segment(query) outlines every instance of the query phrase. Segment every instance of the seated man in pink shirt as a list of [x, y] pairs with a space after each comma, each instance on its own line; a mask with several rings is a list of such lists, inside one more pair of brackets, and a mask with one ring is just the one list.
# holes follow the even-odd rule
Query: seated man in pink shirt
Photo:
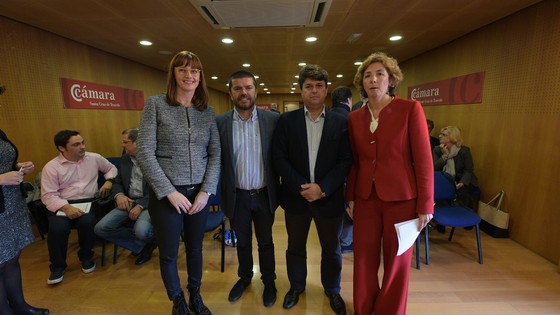
[[[54, 138], [55, 147], [61, 153], [46, 164], [42, 171], [41, 186], [41, 199], [50, 212], [48, 216], [49, 225], [48, 238], [48, 245], [50, 260], [50, 269], [51, 273], [47, 282], [49, 284], [56, 284], [61, 282], [67, 266], [66, 261], [68, 238], [72, 227], [76, 228], [78, 232], [79, 248], [78, 255], [82, 265], [82, 272], [87, 273], [94, 272], [96, 265], [94, 259], [93, 247], [95, 240], [94, 227], [97, 222], [93, 212], [88, 209], [95, 198], [110, 195], [112, 183], [118, 172], [116, 167], [98, 153], [86, 152], [84, 139], [80, 135], [78, 131], [64, 130], [57, 133]], [[102, 172], [106, 181], [98, 191], [98, 172]]]

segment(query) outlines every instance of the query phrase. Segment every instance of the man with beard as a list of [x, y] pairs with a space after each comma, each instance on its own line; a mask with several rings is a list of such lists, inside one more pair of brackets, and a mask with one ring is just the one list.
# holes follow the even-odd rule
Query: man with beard
[[221, 206], [229, 220], [237, 238], [238, 273], [239, 279], [230, 291], [228, 299], [232, 302], [237, 301], [250, 284], [253, 276], [252, 229], [253, 223], [258, 247], [261, 278], [264, 284], [263, 302], [266, 307], [272, 306], [276, 300], [274, 247], [272, 233], [275, 211], [278, 205], [276, 193], [279, 180], [271, 165], [271, 141], [279, 114], [274, 112], [256, 108], [255, 101], [257, 94], [256, 79], [252, 73], [241, 70], [231, 74], [228, 83], [230, 96], [234, 105], [234, 109], [217, 117], [217, 121], [221, 144], [221, 178], [220, 187], [222, 199]]
[[[111, 192], [113, 182], [118, 172], [116, 167], [98, 153], [86, 152], [85, 142], [78, 131], [62, 130], [55, 135], [54, 144], [60, 154], [45, 165], [42, 171], [41, 182], [41, 200], [49, 211], [48, 247], [50, 260], [50, 274], [47, 283], [53, 285], [62, 282], [64, 273], [67, 267], [66, 259], [68, 240], [71, 228], [77, 228], [80, 248], [78, 254], [84, 274], [95, 271], [95, 265], [93, 248], [95, 240], [94, 228], [96, 221], [93, 211], [89, 211], [91, 204], [97, 194], [102, 197], [108, 196]], [[98, 191], [98, 172], [103, 173], [106, 181]]]

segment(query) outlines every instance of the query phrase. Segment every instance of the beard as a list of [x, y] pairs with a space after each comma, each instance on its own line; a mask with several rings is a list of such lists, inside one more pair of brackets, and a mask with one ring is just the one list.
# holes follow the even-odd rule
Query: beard
[[254, 102], [252, 98], [248, 96], [244, 97], [239, 97], [238, 99], [233, 102], [235, 107], [242, 110], [246, 110], [250, 109], [254, 106]]

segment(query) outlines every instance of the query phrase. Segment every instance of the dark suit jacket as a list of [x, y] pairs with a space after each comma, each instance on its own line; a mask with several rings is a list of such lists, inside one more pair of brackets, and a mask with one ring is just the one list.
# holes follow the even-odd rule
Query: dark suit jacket
[[[478, 187], [477, 179], [474, 173], [474, 165], [471, 153], [469, 148], [465, 146], [461, 146], [457, 155], [453, 159], [455, 166], [455, 173], [456, 171], [455, 182], [458, 183], [462, 183], [466, 186], [470, 185]], [[443, 153], [442, 148], [438, 146], [434, 148], [433, 153], [434, 169], [437, 171], [442, 171], [444, 166], [447, 163], [442, 159]]]
[[[129, 189], [132, 171], [133, 164], [131, 158], [127, 154], [123, 154], [120, 162], [118, 170], [118, 174], [112, 187], [112, 198], [114, 198], [118, 193], [122, 193], [128, 197], [129, 197]], [[147, 210], [149, 198], [148, 187], [146, 180], [143, 178], [142, 182], [143, 196], [142, 198], [136, 200], [135, 203], [140, 205]]]
[[417, 213], [433, 213], [433, 165], [430, 152], [429, 136], [424, 113], [419, 102], [395, 98], [395, 100], [380, 112], [378, 127], [372, 135], [370, 131], [371, 114], [366, 106], [350, 113], [348, 123], [354, 161], [347, 183], [347, 199], [352, 202], [358, 197], [365, 200], [370, 196], [374, 178], [376, 192], [380, 199], [387, 201], [395, 201], [417, 199]]
[[[221, 202], [221, 207], [227, 217], [232, 218], [235, 206], [236, 198], [236, 186], [235, 167], [233, 151], [233, 130], [232, 124], [234, 111], [232, 110], [217, 117], [216, 120], [219, 132], [221, 145], [221, 178], [220, 182]], [[277, 190], [279, 182], [278, 176], [272, 167], [271, 150], [272, 137], [277, 122], [280, 115], [275, 112], [257, 109], [260, 133], [266, 184], [269, 198], [270, 211], [274, 212], [278, 206]]]
[[333, 216], [340, 215], [344, 210], [344, 183], [352, 162], [352, 158], [349, 145], [347, 123], [345, 118], [340, 115], [327, 111], [325, 117], [323, 129], [314, 172], [315, 176], [315, 183], [321, 187], [322, 191], [326, 193], [326, 197], [310, 203], [300, 195], [301, 184], [310, 183], [309, 156], [304, 108], [282, 114], [278, 122], [274, 136], [273, 149], [273, 164], [281, 178], [279, 197], [281, 206], [288, 212], [298, 212], [305, 211], [311, 206], [316, 208], [325, 216]]

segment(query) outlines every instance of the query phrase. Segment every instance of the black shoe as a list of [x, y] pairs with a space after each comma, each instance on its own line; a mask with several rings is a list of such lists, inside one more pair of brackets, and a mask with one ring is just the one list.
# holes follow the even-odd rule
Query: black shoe
[[268, 282], [264, 284], [263, 299], [263, 304], [267, 307], [271, 307], [275, 303], [277, 296], [277, 290], [275, 286], [275, 284], [272, 280], [272, 282]]
[[189, 315], [189, 312], [187, 303], [184, 296], [183, 292], [181, 292], [180, 295], [174, 298], [173, 301], [172, 315]]
[[136, 265], [142, 265], [150, 260], [152, 256], [153, 252], [157, 246], [157, 244], [151, 242], [146, 244], [139, 254], [135, 262]]
[[202, 299], [200, 295], [200, 292], [198, 287], [190, 287], [192, 288], [187, 288], [189, 292], [189, 309], [197, 315], [212, 315], [211, 311], [205, 306]]
[[87, 274], [92, 272], [95, 271], [96, 267], [96, 263], [95, 262], [92, 257], [92, 259], [84, 261], [82, 261], [82, 271]]
[[47, 315], [49, 314], [49, 310], [48, 309], [36, 308], [28, 305], [27, 308], [26, 308], [22, 310], [15, 310], [15, 314], [18, 315]]
[[288, 309], [292, 308], [294, 306], [298, 303], [299, 299], [299, 295], [304, 291], [297, 291], [295, 290], [291, 289], [286, 293], [283, 304], [283, 308]]
[[228, 299], [230, 302], [234, 302], [240, 299], [243, 294], [245, 290], [250, 284], [250, 282], [248, 283], [243, 280], [244, 279], [239, 279], [232, 288], [229, 294]]
[[61, 282], [62, 282], [65, 270], [57, 270], [59, 271], [55, 271], [51, 272], [49, 277], [47, 281], [48, 284], [51, 285], [57, 284]]
[[330, 293], [326, 291], [325, 292], [325, 293], [329, 299], [331, 308], [337, 315], [346, 315], [346, 306], [344, 301], [340, 295], [341, 294], [335, 293]]

